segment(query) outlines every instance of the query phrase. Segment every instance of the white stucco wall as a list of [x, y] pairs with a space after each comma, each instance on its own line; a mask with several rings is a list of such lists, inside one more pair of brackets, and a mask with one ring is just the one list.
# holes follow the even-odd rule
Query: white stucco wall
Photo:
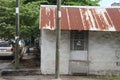
[[[120, 32], [95, 32], [91, 31], [90, 33], [89, 31], [88, 54], [89, 64], [87, 65], [88, 67], [88, 74], [96, 74], [100, 75], [113, 74], [119, 74], [120, 72]], [[42, 74], [54, 74], [55, 72], [55, 56], [56, 42], [56, 38], [55, 31], [47, 30], [42, 30], [41, 45], [41, 70]], [[71, 74], [69, 67], [70, 69], [70, 65], [69, 61], [72, 55], [71, 56], [70, 43], [70, 32], [68, 31], [62, 31], [60, 53], [60, 73], [63, 74], [68, 74], [70, 72]]]
[[89, 73], [92, 74], [101, 74], [99, 75], [103, 74], [101, 75], [108, 74], [118, 74], [120, 71], [120, 65], [116, 65], [116, 62], [120, 62], [120, 57], [118, 60], [117, 56], [118, 58], [120, 55], [120, 32], [90, 32], [89, 35], [89, 52], [88, 50], [89, 54], [88, 52], [89, 56], [89, 62], [90, 60], [89, 67]]
[[[56, 38], [55, 31], [47, 30], [42, 30], [41, 43], [41, 70], [42, 74], [54, 74], [55, 72], [55, 56], [56, 50], [55, 52], [56, 48]], [[70, 48], [69, 35], [69, 31], [62, 31], [61, 35], [61, 39], [60, 52], [60, 73], [63, 74], [68, 74], [69, 68], [69, 58]]]

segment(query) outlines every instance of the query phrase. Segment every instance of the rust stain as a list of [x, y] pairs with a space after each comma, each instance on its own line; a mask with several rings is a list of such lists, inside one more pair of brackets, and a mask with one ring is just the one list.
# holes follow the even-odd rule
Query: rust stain
[[111, 28], [113, 26], [112, 21], [111, 21], [109, 16], [107, 12], [104, 13], [108, 22], [108, 24]]
[[[70, 7], [66, 6], [68, 7], [63, 6], [61, 9], [62, 14], [61, 21], [61, 29], [64, 30], [86, 30], [103, 31], [120, 31], [120, 9], [118, 8], [108, 8], [92, 7], [93, 8], [89, 7]], [[41, 17], [40, 28], [42, 29], [46, 29], [55, 30], [56, 28], [56, 7], [51, 6], [47, 7], [49, 6], [42, 6], [41, 9]]]
[[101, 24], [103, 24], [101, 28], [101, 30], [107, 30], [108, 27], [106, 22], [102, 14], [101, 13], [99, 17], [100, 17]]
[[83, 19], [82, 10], [80, 8], [79, 10], [81, 18], [82, 26], [80, 28], [82, 30], [84, 30], [84, 27], [83, 26], [85, 26]]
[[69, 30], [71, 30], [70, 19], [69, 20], [70, 17], [68, 11], [68, 9], [66, 9], [67, 19], [68, 25], [67, 25]]
[[96, 18], [95, 11], [94, 9], [91, 9], [93, 17], [93, 20], [95, 20], [95, 28], [93, 29], [98, 29], [99, 27], [99, 25]]
[[39, 27], [43, 28], [45, 25], [47, 21], [48, 20], [44, 18], [48, 15], [44, 14], [45, 12], [45, 8], [41, 8], [41, 20], [40, 18], [41, 22], [41, 26]]
[[80, 15], [79, 8], [68, 8], [68, 13], [70, 22], [70, 26], [72, 30], [77, 30], [75, 29], [80, 30], [79, 28], [82, 27], [81, 16]]
[[106, 9], [111, 19], [114, 26], [117, 31], [120, 31], [120, 17], [119, 19], [120, 15], [119, 9], [115, 8], [109, 9], [111, 8], [108, 8]]
[[83, 14], [84, 18], [83, 18], [85, 26], [84, 25], [84, 30], [89, 30], [91, 23], [90, 25], [90, 21], [87, 10], [86, 8], [83, 9], [84, 13]]
[[91, 21], [93, 26], [91, 27], [92, 29], [90, 30], [94, 29], [98, 28], [98, 27], [95, 16], [93, 8], [92, 8], [90, 9], [89, 9], [91, 13], [91, 20], [89, 21]]
[[88, 30], [91, 30], [89, 29], [94, 27], [92, 26], [96, 27], [95, 26], [93, 18], [92, 13], [89, 8], [87, 11], [89, 19], [89, 25]]
[[61, 10], [62, 14], [61, 12], [62, 16], [61, 21], [61, 29], [68, 30], [69, 29], [69, 25], [68, 27], [69, 23], [67, 17], [67, 15], [66, 8], [62, 8]]
[[103, 25], [101, 21], [100, 14], [99, 15], [95, 9], [94, 8], [94, 12], [96, 19], [96, 20], [98, 24], [98, 29], [102, 30]]

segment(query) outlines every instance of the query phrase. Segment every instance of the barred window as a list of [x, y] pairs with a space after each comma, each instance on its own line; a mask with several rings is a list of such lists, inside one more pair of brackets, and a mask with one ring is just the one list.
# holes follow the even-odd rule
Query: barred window
[[88, 36], [88, 32], [86, 31], [71, 31], [70, 35], [71, 37], [71, 50], [87, 50], [87, 48], [88, 40], [87, 42]]

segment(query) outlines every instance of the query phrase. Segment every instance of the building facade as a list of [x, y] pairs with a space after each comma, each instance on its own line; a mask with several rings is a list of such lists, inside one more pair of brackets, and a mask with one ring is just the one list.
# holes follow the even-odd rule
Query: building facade
[[[62, 13], [61, 24], [61, 28], [60, 57], [60, 73], [63, 74], [95, 74], [99, 75], [114, 74], [120, 74], [120, 42], [119, 23], [120, 19], [116, 17], [120, 16], [119, 9], [120, 8], [109, 8], [91, 7], [67, 6], [68, 7], [63, 6], [61, 9]], [[54, 6], [41, 6], [40, 24], [41, 32], [41, 72], [44, 74], [54, 74], [55, 72], [55, 61], [56, 41], [56, 20], [55, 22], [56, 16], [56, 7]]]
[[115, 2], [110, 5], [112, 6], [120, 6], [120, 3], [117, 3]]

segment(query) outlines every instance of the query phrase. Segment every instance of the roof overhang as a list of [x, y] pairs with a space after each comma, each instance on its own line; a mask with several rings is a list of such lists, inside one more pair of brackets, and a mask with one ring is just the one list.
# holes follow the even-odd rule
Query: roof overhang
[[[61, 17], [62, 15], [61, 20], [61, 30], [82, 30], [99, 31], [120, 31], [120, 7], [104, 7], [88, 6], [62, 6], [61, 9]], [[56, 28], [56, 14], [57, 10], [55, 5], [41, 5], [40, 12], [40, 29], [44, 29], [55, 30]]]

